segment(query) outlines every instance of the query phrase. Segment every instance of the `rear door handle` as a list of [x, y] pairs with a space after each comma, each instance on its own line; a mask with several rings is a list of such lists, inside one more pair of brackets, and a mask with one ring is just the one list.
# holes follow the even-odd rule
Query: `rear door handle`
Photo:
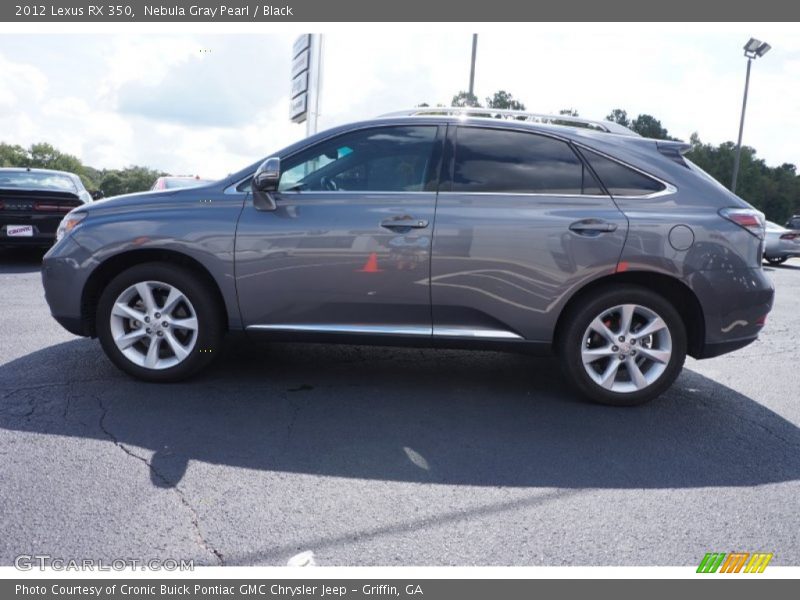
[[617, 224], [597, 219], [585, 219], [579, 221], [573, 222], [569, 227], [570, 230], [581, 235], [592, 235], [607, 232], [614, 232], [617, 228]]
[[386, 219], [381, 222], [381, 226], [388, 229], [401, 229], [420, 228], [424, 228], [428, 226], [428, 220], [411, 217], [402, 217], [398, 218], [394, 218]]

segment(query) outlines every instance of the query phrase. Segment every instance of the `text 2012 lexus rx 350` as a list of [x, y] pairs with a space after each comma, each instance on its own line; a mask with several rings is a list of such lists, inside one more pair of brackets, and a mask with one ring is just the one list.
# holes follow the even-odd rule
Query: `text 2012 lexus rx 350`
[[555, 351], [560, 355], [567, 378], [587, 397], [606, 404], [633, 405], [652, 399], [668, 388], [681, 370], [686, 354], [703, 359], [735, 350], [755, 340], [773, 303], [773, 288], [761, 268], [765, 217], [683, 157], [685, 143], [642, 138], [616, 124], [555, 117], [559, 124], [538, 115], [474, 112], [440, 108], [412, 111], [334, 128], [295, 144], [216, 183], [195, 188], [117, 197], [76, 209], [63, 219], [57, 243], [44, 258], [43, 280], [52, 315], [71, 333], [98, 337], [110, 360], [129, 374], [150, 381], [174, 381], [198, 372], [215, 358], [226, 331], [241, 330], [270, 339]]

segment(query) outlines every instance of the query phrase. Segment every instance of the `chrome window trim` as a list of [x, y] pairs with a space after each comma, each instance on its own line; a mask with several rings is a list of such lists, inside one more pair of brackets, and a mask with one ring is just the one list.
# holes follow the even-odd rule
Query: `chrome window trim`
[[[282, 162], [289, 160], [312, 147], [351, 133], [371, 129], [394, 127], [409, 127], [414, 126], [406, 123], [399, 122], [395, 123], [362, 123], [355, 127], [329, 135], [316, 141], [312, 144], [306, 145], [285, 156], [279, 156]], [[225, 188], [224, 193], [236, 195], [249, 193], [236, 190], [239, 185], [249, 178], [253, 177], [254, 172], [242, 178]], [[437, 140], [440, 133], [439, 129], [444, 125], [440, 122], [418, 124], [422, 127], [437, 127], [437, 133], [435, 138]], [[427, 192], [374, 192], [377, 193], [437, 193], [434, 191]], [[340, 190], [330, 190], [332, 194]], [[340, 192], [347, 192], [345, 189]]]
[[475, 192], [463, 191], [459, 192], [447, 191], [440, 191], [438, 195], [461, 195], [484, 196], [518, 196], [545, 197], [583, 198], [592, 199], [603, 199], [608, 200], [612, 196], [608, 195], [572, 194], [554, 193], [526, 192]]
[[[585, 170], [588, 166], [583, 156], [577, 154], [572, 146], [574, 143], [571, 138], [560, 136], [552, 133], [510, 126], [503, 126], [500, 124], [508, 121], [501, 121], [501, 123], [458, 123], [455, 126], [455, 148], [457, 149], [458, 143], [457, 130], [460, 128], [473, 128], [506, 131], [510, 131], [532, 135], [536, 135], [565, 143], [573, 153]], [[457, 192], [440, 190], [439, 193], [471, 194], [476, 195], [509, 195], [518, 196], [579, 198], [612, 199], [611, 194], [603, 194], [599, 195], [591, 194], [561, 194], [534, 192], [471, 192], [465, 191]]]
[[[456, 128], [465, 127], [513, 131], [546, 137], [558, 140], [581, 149], [593, 152], [605, 158], [639, 173], [664, 185], [664, 189], [657, 192], [641, 195], [621, 195], [615, 196], [611, 194], [596, 195], [592, 194], [557, 194], [534, 192], [458, 192], [439, 190], [438, 194], [504, 195], [543, 197], [585, 198], [596, 199], [618, 198], [623, 199], [651, 199], [676, 193], [678, 187], [642, 169], [576, 140], [549, 132], [537, 131], [519, 127], [515, 127], [506, 120], [499, 123], [455, 123]], [[398, 126], [394, 123], [377, 125], [373, 124], [357, 127], [322, 139], [314, 144], [322, 143], [341, 135], [355, 131], [372, 128]], [[233, 195], [244, 195], [250, 191], [239, 191], [235, 189], [254, 174], [249, 174], [225, 188], [224, 194]], [[390, 193], [409, 194], [438, 193], [433, 191], [425, 192], [373, 192], [377, 193]], [[286, 155], [285, 159], [289, 159], [297, 154], [306, 150], [308, 146]], [[327, 190], [322, 193], [357, 193], [352, 191], [336, 190]], [[441, 127], [441, 122], [436, 125]]]
[[625, 199], [629, 198], [636, 199], [647, 199], [657, 197], [663, 195], [675, 193], [677, 189], [669, 184], [666, 184], [667, 187], [663, 190], [647, 195], [625, 196], [577, 194], [548, 193], [526, 192], [472, 192], [464, 191], [460, 192], [444, 191], [440, 191], [438, 195], [463, 195], [486, 196], [514, 196], [547, 197], [576, 198], [599, 199]]
[[427, 123], [416, 125], [401, 122], [383, 123], [379, 123], [362, 122], [357, 126], [333, 133], [310, 144], [302, 147], [287, 155], [285, 157], [281, 156], [281, 161], [289, 160], [299, 154], [316, 145], [328, 142], [338, 137], [341, 137], [352, 133], [369, 129], [373, 129], [395, 127], [412, 127], [416, 126], [425, 127], [437, 127], [437, 136], [433, 139], [438, 139], [439, 132], [438, 129], [444, 125], [441, 122]]
[[[368, 191], [346, 190], [318, 190], [312, 191], [290, 190], [291, 191], [275, 192], [276, 196], [291, 197], [294, 193], [299, 197], [300, 195], [308, 197], [313, 194], [345, 194], [362, 196], [369, 195], [431, 195], [435, 196], [437, 192], [432, 190], [430, 191]], [[251, 192], [237, 191], [235, 188], [248, 178], [243, 179], [225, 189], [224, 194], [233, 195], [243, 195]], [[602, 196], [606, 198], [609, 196]]]
[[676, 193], [678, 189], [674, 185], [644, 170], [617, 158], [606, 153], [579, 142], [573, 140], [572, 144], [579, 149], [583, 149], [599, 155], [618, 164], [628, 168], [665, 186], [663, 190], [641, 195], [620, 195], [616, 196], [609, 194], [613, 198], [619, 198], [648, 199]]
[[[558, 140], [575, 147], [593, 152], [621, 165], [633, 170], [664, 185], [665, 189], [650, 194], [625, 196], [603, 195], [592, 195], [546, 194], [534, 192], [513, 193], [503, 192], [445, 192], [440, 190], [440, 193], [460, 193], [465, 194], [516, 195], [560, 197], [620, 198], [649, 199], [676, 193], [677, 189], [674, 185], [656, 176], [628, 163], [569, 137], [548, 132], [540, 131], [534, 131], [525, 128], [509, 126], [502, 126], [509, 121], [501, 121], [497, 123], [457, 123], [455, 128], [477, 128], [513, 131], [546, 137]], [[582, 161], [586, 159], [582, 156], [578, 156]]]

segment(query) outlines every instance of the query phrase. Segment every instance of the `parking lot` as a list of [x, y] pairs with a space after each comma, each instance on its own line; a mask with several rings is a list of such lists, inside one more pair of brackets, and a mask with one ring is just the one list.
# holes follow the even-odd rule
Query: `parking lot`
[[19, 554], [46, 554], [62, 558], [186, 558], [201, 564], [283, 564], [296, 553], [312, 550], [321, 565], [696, 565], [706, 552], [753, 551], [774, 552], [773, 564], [800, 564], [800, 392], [798, 333], [800, 329], [800, 259], [767, 270], [777, 286], [776, 305], [760, 341], [732, 354], [702, 362], [690, 360], [672, 390], [653, 403], [629, 410], [590, 405], [569, 391], [555, 361], [501, 353], [276, 344], [271, 346], [231, 345], [210, 373], [184, 384], [150, 385], [129, 379], [110, 364], [96, 341], [72, 337], [52, 320], [43, 298], [38, 263], [42, 253], [5, 251], [0, 258], [0, 562], [10, 565]]

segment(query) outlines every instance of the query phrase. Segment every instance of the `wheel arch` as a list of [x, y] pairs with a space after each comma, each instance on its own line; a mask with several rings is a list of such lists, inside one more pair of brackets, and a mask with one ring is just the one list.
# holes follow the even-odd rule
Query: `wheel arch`
[[136, 249], [117, 254], [108, 258], [95, 268], [87, 280], [81, 295], [81, 319], [84, 333], [92, 337], [96, 337], [95, 319], [98, 303], [101, 295], [106, 286], [120, 273], [136, 265], [152, 262], [159, 262], [177, 265], [189, 270], [202, 280], [214, 296], [222, 317], [226, 331], [229, 324], [228, 310], [221, 290], [217, 282], [208, 269], [196, 259], [186, 254], [174, 250], [158, 249]]
[[559, 315], [554, 332], [553, 347], [557, 348], [561, 334], [572, 310], [586, 296], [599, 290], [623, 284], [639, 285], [661, 295], [672, 304], [681, 315], [686, 331], [689, 356], [697, 357], [701, 356], [705, 342], [705, 316], [701, 305], [696, 295], [685, 283], [674, 277], [659, 273], [643, 271], [629, 271], [613, 274], [596, 279], [586, 284], [574, 293], [564, 306]]

